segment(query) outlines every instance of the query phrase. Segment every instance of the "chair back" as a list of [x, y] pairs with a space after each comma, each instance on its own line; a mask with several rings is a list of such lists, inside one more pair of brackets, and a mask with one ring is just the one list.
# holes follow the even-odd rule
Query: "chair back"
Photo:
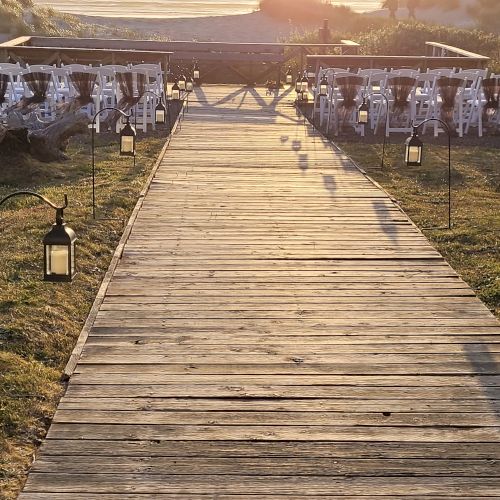
[[482, 81], [482, 87], [484, 95], [486, 102], [483, 107], [483, 113], [488, 117], [496, 113], [498, 113], [499, 109], [500, 99], [500, 75], [495, 77], [484, 79]]
[[394, 112], [399, 113], [404, 111], [409, 108], [410, 100], [415, 95], [417, 84], [417, 78], [413, 77], [397, 76], [395, 77], [388, 77], [387, 82], [387, 87], [390, 91], [394, 99], [393, 106]]
[[341, 106], [345, 108], [353, 108], [356, 104], [356, 98], [359, 94], [362, 87], [364, 87], [365, 81], [364, 77], [356, 75], [348, 75], [346, 76], [339, 76], [335, 78], [335, 85], [338, 87], [342, 100]]

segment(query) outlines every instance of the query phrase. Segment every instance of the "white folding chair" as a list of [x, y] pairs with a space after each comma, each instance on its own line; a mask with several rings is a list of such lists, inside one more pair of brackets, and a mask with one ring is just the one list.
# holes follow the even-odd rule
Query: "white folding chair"
[[[361, 102], [365, 86], [365, 78], [355, 74], [339, 74], [337, 73], [334, 78], [332, 89], [332, 97], [328, 114], [327, 127], [327, 134], [332, 124], [333, 126], [334, 134], [337, 135], [341, 129], [346, 124], [353, 127], [355, 131], [363, 136], [365, 131], [364, 126], [357, 124], [357, 110]], [[346, 99], [352, 99], [352, 103], [346, 106]]]
[[[441, 119], [449, 124], [453, 123], [455, 126], [455, 131], [458, 133], [459, 137], [463, 137], [466, 124], [464, 117], [464, 92], [467, 82], [466, 78], [458, 78], [454, 77], [443, 77], [437, 78], [435, 88], [433, 108], [433, 117]], [[437, 137], [439, 133], [445, 131], [438, 122], [434, 122], [434, 136]]]
[[[385, 110], [389, 114], [389, 118], [386, 122], [385, 131], [386, 137], [389, 137], [391, 132], [401, 132], [408, 133], [412, 132], [412, 126], [416, 116], [417, 103], [416, 98], [416, 93], [418, 78], [414, 76], [403, 76], [399, 75], [395, 76], [391, 73], [386, 82], [386, 94], [388, 98], [389, 109]], [[383, 104], [387, 109], [387, 104], [384, 100]], [[398, 119], [396, 123], [393, 122]]]

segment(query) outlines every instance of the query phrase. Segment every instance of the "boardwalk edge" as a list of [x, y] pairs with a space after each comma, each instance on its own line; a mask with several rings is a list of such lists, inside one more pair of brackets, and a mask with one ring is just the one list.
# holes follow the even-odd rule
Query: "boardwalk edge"
[[83, 327], [80, 333], [74, 348], [64, 369], [61, 378], [62, 382], [67, 382], [73, 374], [99, 310], [107, 291], [109, 284], [122, 257], [123, 251], [131, 232], [146, 195], [149, 190], [153, 180], [170, 144], [171, 140], [179, 125], [182, 119], [182, 109], [169, 135], [167, 136], [166, 141], [139, 195], [135, 206], [129, 218], [119, 242], [113, 254], [111, 261], [103, 279]]

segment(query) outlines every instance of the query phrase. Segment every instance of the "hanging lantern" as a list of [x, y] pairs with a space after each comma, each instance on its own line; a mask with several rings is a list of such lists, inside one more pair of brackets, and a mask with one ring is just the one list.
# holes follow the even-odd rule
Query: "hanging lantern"
[[190, 92], [189, 93], [193, 92], [194, 88], [194, 83], [191, 77], [189, 76], [186, 81], [186, 92]]
[[416, 127], [413, 127], [413, 135], [407, 139], [405, 144], [406, 148], [405, 157], [405, 161], [407, 166], [422, 166], [423, 146], [423, 142], [419, 139], [417, 129]]
[[172, 97], [171, 97], [173, 101], [179, 101], [180, 99], [180, 90], [179, 85], [175, 82], [172, 88]]
[[197, 62], [195, 62], [193, 69], [193, 79], [196, 81], [200, 79], [200, 70]]
[[179, 90], [184, 91], [186, 90], [186, 77], [183, 75], [182, 74], [178, 81]]
[[163, 100], [161, 96], [158, 104], [155, 109], [155, 123], [158, 124], [164, 124], [166, 121], [166, 109], [163, 103]]
[[51, 282], [71, 282], [76, 274], [75, 267], [75, 243], [77, 239], [75, 233], [71, 228], [67, 227], [62, 218], [62, 211], [57, 210], [56, 222], [48, 234], [43, 238], [44, 252], [44, 280]]
[[319, 88], [319, 92], [320, 96], [325, 97], [328, 95], [328, 81], [326, 77], [326, 74], [324, 73], [320, 82]]
[[295, 90], [297, 93], [301, 92], [302, 88], [302, 83], [300, 73], [297, 77], [295, 84]]
[[292, 71], [290, 66], [289, 65], [286, 75], [286, 84], [291, 85], [293, 84], [293, 76]]
[[120, 133], [120, 156], [136, 156], [136, 131], [134, 127], [130, 123], [130, 118], [128, 115], [126, 123]]
[[304, 71], [303, 79], [302, 77], [301, 84], [301, 90], [304, 91], [308, 90], [309, 81], [305, 72]]
[[369, 108], [365, 98], [363, 96], [363, 101], [361, 105], [358, 109], [357, 122], [360, 125], [364, 125], [368, 124], [369, 120]]

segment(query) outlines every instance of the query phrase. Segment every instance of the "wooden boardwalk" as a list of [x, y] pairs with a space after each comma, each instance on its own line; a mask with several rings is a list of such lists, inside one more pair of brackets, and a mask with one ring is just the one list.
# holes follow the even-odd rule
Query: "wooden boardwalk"
[[290, 94], [275, 100], [256, 90], [231, 87], [203, 87], [197, 94], [151, 185], [75, 371], [21, 498], [27, 500], [189, 499], [420, 498], [500, 498], [499, 371], [500, 331], [498, 322], [387, 195], [294, 113]]

